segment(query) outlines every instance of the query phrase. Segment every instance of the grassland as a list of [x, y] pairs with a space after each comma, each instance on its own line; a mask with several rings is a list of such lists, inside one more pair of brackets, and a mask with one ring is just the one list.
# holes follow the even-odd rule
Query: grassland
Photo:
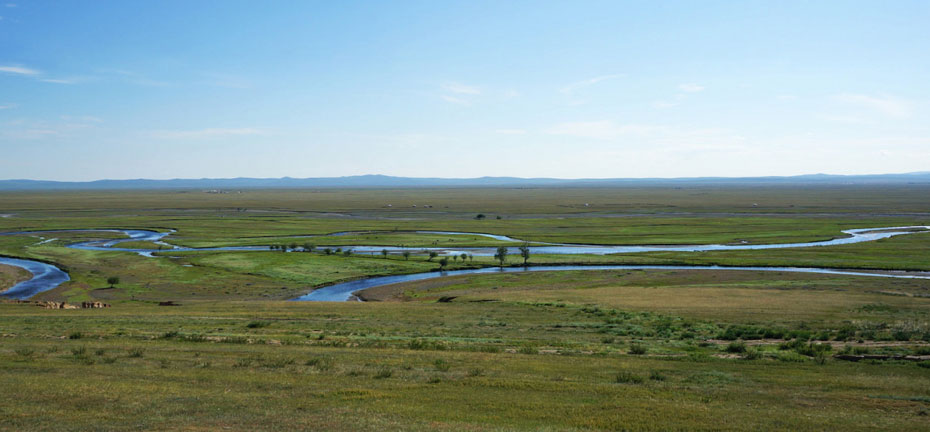
[[0, 290], [8, 288], [21, 281], [28, 280], [31, 276], [26, 270], [16, 267], [0, 264]]
[[[63, 247], [76, 241], [117, 238], [115, 233], [77, 232], [0, 236], [0, 254], [46, 260], [67, 269], [73, 280], [35, 299], [76, 301], [104, 300], [113, 307], [99, 310], [48, 310], [25, 304], [0, 304], [0, 383], [8, 393], [0, 402], [0, 429], [14, 430], [700, 430], [926, 430], [930, 425], [930, 360], [918, 360], [930, 354], [930, 281], [764, 272], [647, 270], [474, 275], [388, 286], [364, 293], [367, 303], [303, 303], [284, 301], [323, 285], [367, 276], [422, 272], [439, 268], [428, 256], [367, 256], [323, 253], [322, 248], [361, 244], [393, 246], [495, 246], [503, 243], [485, 237], [412, 233], [417, 230], [483, 232], [542, 242], [622, 244], [783, 243], [842, 237], [842, 229], [930, 224], [929, 187], [914, 185], [897, 187], [709, 188], [290, 190], [213, 194], [190, 191], [0, 193], [0, 231], [86, 228], [177, 229], [167, 241], [188, 247], [312, 243], [318, 252], [162, 252], [159, 259], [126, 252], [81, 250]], [[529, 263], [789, 265], [854, 268], [929, 270], [930, 234], [913, 234], [874, 242], [817, 248], [691, 253], [660, 252], [616, 255], [533, 255]], [[837, 360], [838, 353], [908, 356], [916, 360]], [[0, 266], [0, 288], [23, 278], [23, 272]], [[495, 265], [490, 256], [449, 263], [450, 268]], [[131, 242], [127, 247], [158, 248], [153, 243]], [[111, 289], [105, 279], [117, 275], [121, 282]], [[296, 238], [348, 231], [352, 235]], [[181, 304], [177, 307], [157, 306], [164, 300]]]

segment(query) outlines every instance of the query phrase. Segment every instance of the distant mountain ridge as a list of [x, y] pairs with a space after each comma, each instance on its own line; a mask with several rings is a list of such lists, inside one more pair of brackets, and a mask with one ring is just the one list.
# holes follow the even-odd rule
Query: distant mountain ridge
[[930, 184], [930, 172], [916, 172], [912, 173], [861, 175], [839, 175], [817, 174], [790, 176], [744, 177], [639, 178], [576, 179], [497, 177], [461, 178], [432, 178], [400, 177], [381, 175], [365, 175], [338, 177], [298, 178], [263, 178], [179, 179], [157, 180], [148, 179], [102, 180], [79, 182], [71, 182], [36, 180], [0, 180], [0, 190], [61, 190], [208, 189], [307, 188], [341, 187], [345, 188], [436, 187], [509, 187], [548, 186], [616, 186], [681, 185], [719, 185], [836, 184]]

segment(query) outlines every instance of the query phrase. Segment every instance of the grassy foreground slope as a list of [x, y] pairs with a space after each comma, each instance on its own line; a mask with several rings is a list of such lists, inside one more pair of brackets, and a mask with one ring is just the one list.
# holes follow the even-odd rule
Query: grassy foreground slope
[[[198, 429], [275, 430], [300, 428], [338, 430], [539, 430], [666, 430], [670, 429], [713, 430], [783, 429], [788, 430], [921, 430], [927, 427], [930, 373], [914, 362], [854, 363], [826, 359], [823, 364], [792, 349], [767, 348], [752, 356], [728, 353], [729, 346], [676, 336], [684, 329], [710, 335], [725, 328], [710, 321], [601, 308], [505, 301], [492, 303], [452, 303], [298, 304], [291, 302], [194, 302], [171, 308], [129, 303], [107, 310], [49, 311], [21, 305], [0, 305], [5, 333], [0, 353], [1, 381], [8, 395], [0, 401], [0, 425], [8, 429], [60, 430], [64, 418], [68, 429], [136, 429], [183, 430]], [[615, 333], [626, 326], [645, 332], [673, 332], [662, 336], [620, 336]]]

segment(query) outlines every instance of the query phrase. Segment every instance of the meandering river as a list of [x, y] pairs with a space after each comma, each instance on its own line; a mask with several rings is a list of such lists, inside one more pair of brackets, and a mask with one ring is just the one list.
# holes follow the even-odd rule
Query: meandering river
[[[601, 266], [555, 266], [491, 268], [422, 273], [368, 278], [322, 287], [294, 300], [301, 301], [345, 301], [353, 298], [353, 293], [365, 289], [397, 283], [467, 274], [549, 271], [665, 269], [796, 272], [875, 277], [930, 279], [930, 276], [895, 273], [874, 273], [852, 270], [788, 267], [659, 266], [605, 265]], [[749, 250], [816, 247], [860, 243], [930, 230], [930, 226], [904, 226], [845, 230], [846, 237], [823, 241], [778, 244], [692, 245], [652, 245], [648, 246], [596, 245], [549, 243], [533, 243], [529, 250], [534, 254], [593, 254], [597, 255], [660, 251], [693, 252], [731, 250]], [[68, 248], [132, 252], [151, 257], [160, 250], [127, 248], [118, 247], [122, 243], [133, 241], [150, 241], [165, 247], [161, 252], [180, 251], [249, 251], [268, 250], [270, 246], [243, 246], [200, 248], [177, 247], [163, 241], [172, 233], [133, 229], [88, 229], [5, 232], [0, 235], [26, 235], [53, 234], [57, 232], [115, 232], [125, 234], [127, 238], [70, 243]], [[0, 263], [24, 268], [33, 274], [33, 278], [18, 284], [0, 294], [9, 298], [26, 299], [38, 293], [52, 289], [69, 280], [68, 274], [53, 265], [28, 259], [0, 257]], [[459, 255], [463, 253], [478, 256], [493, 256], [497, 248], [477, 247], [452, 248], [446, 247], [406, 247], [356, 245], [340, 247], [358, 253], [376, 254], [386, 249], [390, 253], [433, 251], [443, 255]], [[439, 231], [416, 231], [426, 234], [465, 235], [482, 236], [505, 242], [522, 243], [523, 240], [492, 234]], [[340, 236], [360, 233], [352, 232], [342, 232], [317, 236], [293, 236], [297, 238]], [[517, 247], [508, 247], [509, 252], [517, 254]]]

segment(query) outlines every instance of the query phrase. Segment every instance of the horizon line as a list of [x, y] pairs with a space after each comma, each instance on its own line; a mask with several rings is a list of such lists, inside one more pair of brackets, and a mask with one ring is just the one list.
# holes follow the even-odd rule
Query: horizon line
[[750, 176], [717, 176], [713, 175], [701, 176], [661, 177], [580, 177], [576, 178], [500, 176], [489, 175], [473, 177], [447, 177], [427, 176], [421, 177], [383, 174], [362, 174], [337, 176], [299, 177], [286, 176], [278, 177], [250, 177], [246, 176], [228, 177], [194, 177], [148, 178], [142, 177], [132, 178], [102, 178], [91, 180], [59, 180], [15, 178], [0, 179], [0, 182], [38, 182], [61, 183], [88, 183], [112, 181], [199, 181], [222, 180], [289, 180], [346, 179], [368, 177], [378, 177], [398, 179], [421, 180], [471, 180], [494, 179], [533, 180], [575, 181], [643, 180], [681, 180], [704, 179], [756, 179], [789, 178], [821, 176], [831, 177], [901, 176], [930, 174], [930, 171], [911, 171], [907, 172], [893, 172], [858, 174], [837, 174], [825, 173], [785, 174]]

